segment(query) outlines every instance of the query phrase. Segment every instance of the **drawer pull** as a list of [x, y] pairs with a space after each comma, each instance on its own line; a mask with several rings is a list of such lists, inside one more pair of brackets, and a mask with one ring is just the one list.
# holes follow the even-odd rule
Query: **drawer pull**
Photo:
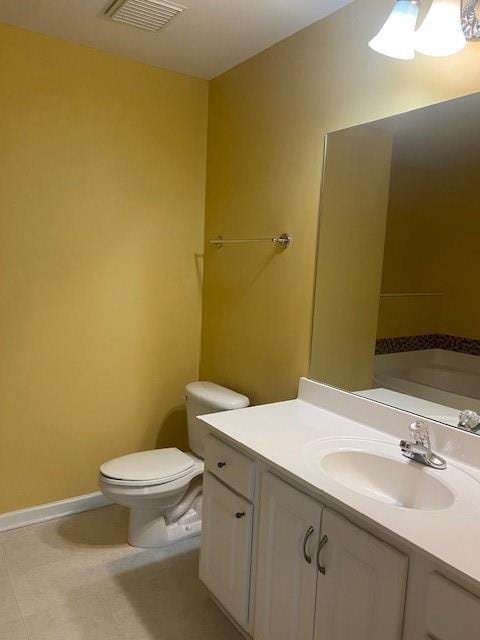
[[245, 512], [237, 512], [236, 514], [235, 512], [235, 517], [238, 519], [240, 519], [246, 515]]
[[226, 466], [226, 462], [218, 462], [217, 465], [217, 467], [221, 469], [222, 468]]
[[307, 553], [306, 548], [308, 542], [311, 536], [314, 532], [314, 527], [310, 526], [307, 530], [304, 537], [303, 544], [303, 556], [305, 560], [310, 565], [312, 561], [312, 557]]
[[323, 575], [325, 575], [326, 571], [325, 567], [320, 564], [320, 555], [323, 548], [324, 548], [328, 541], [328, 536], [324, 535], [320, 540], [319, 542], [317, 554], [317, 563], [318, 571]]

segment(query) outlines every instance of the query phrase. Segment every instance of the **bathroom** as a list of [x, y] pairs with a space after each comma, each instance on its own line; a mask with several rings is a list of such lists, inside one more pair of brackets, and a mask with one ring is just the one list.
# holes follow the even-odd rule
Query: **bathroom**
[[[287, 2], [269, 0], [247, 8], [236, 0], [221, 7], [212, 0], [166, 3], [168, 23], [153, 32], [123, 22], [134, 14], [114, 15], [119, 3], [0, 0], [0, 345], [0, 465], [5, 477], [0, 496], [0, 636], [2, 640], [215, 638], [381, 640], [478, 640], [480, 577], [475, 548], [480, 524], [480, 438], [457, 425], [463, 410], [477, 411], [474, 377], [477, 354], [475, 186], [478, 148], [479, 37], [478, 2], [445, 0], [455, 10], [445, 22], [465, 39], [443, 55], [399, 51], [384, 55], [374, 38], [397, 5], [422, 26], [443, 1], [339, 0]], [[137, 452], [178, 451], [184, 485], [203, 481], [203, 493], [192, 495], [193, 529], [170, 544], [128, 545], [130, 508], [99, 491], [99, 469], [105, 464]], [[448, 366], [461, 375], [461, 404], [417, 395], [423, 391], [378, 379], [380, 356], [418, 356], [423, 349], [403, 350], [411, 337], [436, 336], [428, 345], [440, 356], [473, 358], [468, 367]], [[429, 208], [387, 204], [404, 187], [412, 194], [433, 160], [446, 175], [457, 170], [468, 219], [465, 245], [460, 238], [461, 212], [432, 192]], [[334, 165], [328, 159], [346, 130], [358, 134], [359, 150], [376, 149], [375, 166], [342, 152], [339, 161], [357, 160], [343, 185], [346, 208], [336, 207], [328, 197]], [[407, 461], [409, 439], [426, 439], [408, 424], [427, 425], [434, 454], [447, 462], [443, 470]], [[416, 162], [392, 164], [393, 135], [409, 114], [421, 124], [402, 149]], [[322, 629], [318, 599], [336, 605], [328, 581], [335, 578], [346, 625]], [[284, 538], [271, 546], [262, 505], [269, 495], [272, 508], [283, 500]], [[377, 502], [374, 484], [385, 460], [392, 460], [391, 483], [400, 478], [411, 494], [393, 499], [394, 485]], [[278, 578], [273, 588], [259, 550], [285, 555], [289, 543], [296, 555], [287, 568], [269, 563]], [[386, 585], [377, 619], [361, 597], [375, 579]], [[204, 455], [185, 460], [193, 450], [188, 426], [194, 424], [209, 432]], [[341, 581], [333, 568], [340, 538], [355, 551]], [[203, 421], [186, 414], [194, 399], [217, 413]], [[376, 454], [354, 455], [352, 439], [377, 445]], [[325, 478], [314, 463], [325, 455], [337, 480]], [[444, 347], [450, 336], [469, 343], [469, 353]], [[187, 385], [208, 380], [220, 400]], [[356, 486], [365, 481], [366, 496], [345, 486], [354, 474]], [[448, 119], [434, 131], [431, 112]], [[381, 206], [369, 217], [368, 197]], [[394, 171], [399, 166], [410, 166], [409, 177]], [[449, 236], [457, 242], [447, 262]], [[351, 442], [343, 460], [333, 457]], [[336, 449], [318, 450], [320, 439]], [[223, 582], [220, 567], [233, 569]], [[411, 222], [399, 231], [402, 214]], [[440, 294], [392, 297], [396, 294]]]

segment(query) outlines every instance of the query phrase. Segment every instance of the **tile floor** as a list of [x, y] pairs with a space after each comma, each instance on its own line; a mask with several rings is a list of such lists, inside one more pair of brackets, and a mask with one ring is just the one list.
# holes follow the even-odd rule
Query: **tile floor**
[[0, 640], [240, 640], [241, 636], [211, 601], [198, 578], [198, 538], [185, 541], [163, 550], [149, 550], [133, 549], [126, 544], [127, 513], [122, 507], [113, 506], [0, 534]]

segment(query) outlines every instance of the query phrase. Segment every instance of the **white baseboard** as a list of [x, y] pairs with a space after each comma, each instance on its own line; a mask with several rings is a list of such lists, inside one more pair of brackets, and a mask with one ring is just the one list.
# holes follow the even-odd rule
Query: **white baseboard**
[[0, 514], [0, 532], [67, 516], [85, 511], [94, 509], [112, 504], [113, 503], [100, 492], [91, 493], [50, 503], [40, 505]]

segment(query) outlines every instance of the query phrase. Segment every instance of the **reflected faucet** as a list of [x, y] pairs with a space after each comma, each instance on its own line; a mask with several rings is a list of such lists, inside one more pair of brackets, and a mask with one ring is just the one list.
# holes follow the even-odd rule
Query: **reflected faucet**
[[432, 468], [440, 470], [445, 469], [447, 465], [446, 460], [433, 452], [431, 448], [430, 438], [427, 425], [422, 421], [416, 421], [409, 425], [409, 431], [412, 439], [411, 441], [401, 440], [400, 445], [401, 451], [404, 456], [410, 459]]
[[475, 433], [480, 433], [480, 417], [475, 411], [471, 410], [465, 410], [459, 413], [459, 418], [458, 427], [463, 430]]

